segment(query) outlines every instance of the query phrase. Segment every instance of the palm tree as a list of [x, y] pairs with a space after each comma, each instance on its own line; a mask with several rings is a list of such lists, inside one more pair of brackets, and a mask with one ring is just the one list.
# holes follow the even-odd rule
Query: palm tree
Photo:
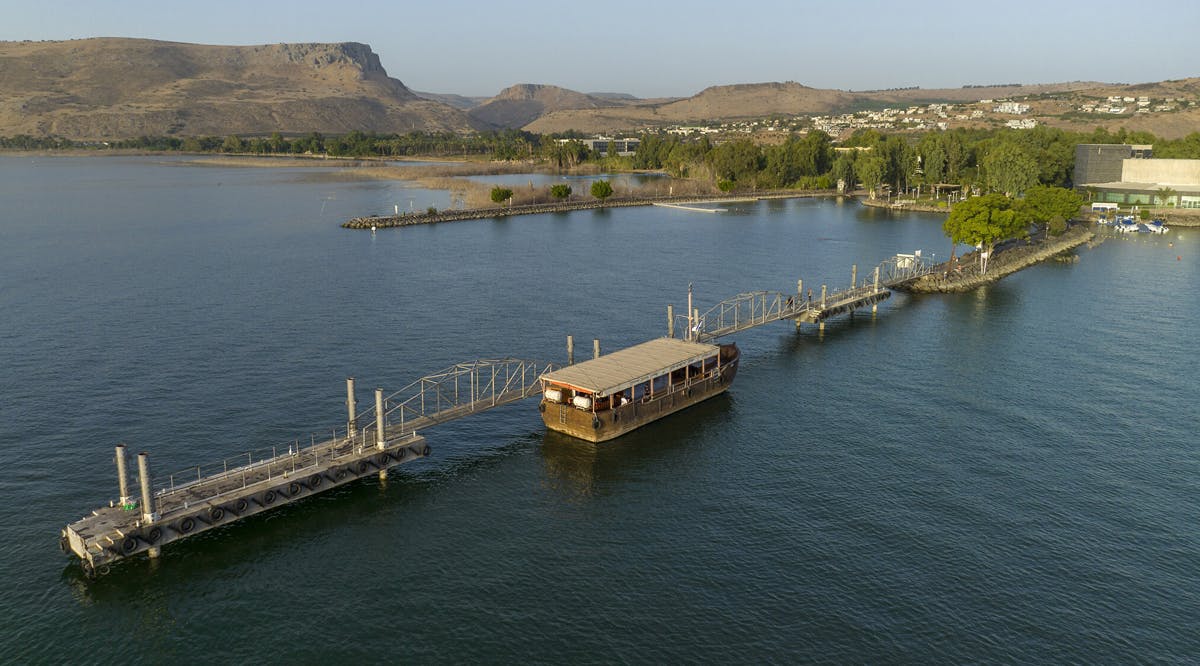
[[1177, 191], [1170, 187], [1169, 186], [1159, 187], [1156, 191], [1158, 202], [1160, 207], [1165, 208], [1170, 205], [1170, 200], [1177, 195]]

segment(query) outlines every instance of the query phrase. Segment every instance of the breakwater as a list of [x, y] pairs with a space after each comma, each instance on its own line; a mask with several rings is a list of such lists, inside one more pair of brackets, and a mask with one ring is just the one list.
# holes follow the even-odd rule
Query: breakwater
[[598, 200], [582, 201], [571, 201], [489, 208], [443, 210], [434, 212], [381, 216], [366, 216], [353, 218], [341, 224], [342, 228], [357, 229], [387, 228], [458, 221], [500, 218], [519, 215], [528, 215], [663, 204], [679, 205], [709, 203], [722, 203], [768, 199], [778, 199], [835, 196], [832, 191], [811, 191], [778, 190], [738, 195], [724, 194], [705, 196], [691, 195], [610, 199], [602, 202]]
[[987, 273], [980, 273], [977, 253], [971, 253], [954, 262], [947, 262], [941, 265], [939, 270], [898, 289], [915, 293], [952, 293], [969, 291], [981, 286], [993, 283], [1009, 275], [1068, 251], [1093, 240], [1095, 234], [1084, 224], [1076, 224], [1058, 237], [1044, 237], [1030, 242], [1014, 241], [995, 249], [988, 263]]

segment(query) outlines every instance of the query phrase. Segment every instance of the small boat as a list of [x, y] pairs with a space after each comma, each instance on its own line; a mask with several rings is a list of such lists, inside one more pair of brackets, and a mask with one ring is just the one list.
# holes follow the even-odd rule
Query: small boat
[[1149, 233], [1164, 234], [1169, 231], [1169, 227], [1166, 227], [1163, 220], [1153, 220], [1145, 225]]
[[542, 397], [539, 407], [546, 428], [592, 442], [607, 441], [726, 391], [736, 375], [740, 353], [735, 343], [715, 345], [672, 338], [658, 338], [546, 374], [541, 377]]

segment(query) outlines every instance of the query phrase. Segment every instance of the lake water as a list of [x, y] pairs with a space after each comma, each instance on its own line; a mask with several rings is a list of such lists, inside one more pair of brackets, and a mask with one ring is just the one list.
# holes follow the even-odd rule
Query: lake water
[[123, 440], [162, 473], [327, 429], [343, 422], [344, 377], [356, 376], [364, 406], [374, 385], [391, 390], [457, 362], [504, 355], [562, 361], [566, 334], [614, 349], [665, 333], [665, 304], [682, 309], [690, 281], [700, 309], [741, 291], [841, 284], [898, 251], [949, 252], [936, 215], [892, 214], [825, 199], [733, 204], [721, 215], [657, 208], [627, 208], [360, 232], [339, 229], [342, 220], [394, 206], [399, 184], [325, 179], [317, 169], [184, 168], [156, 158], [2, 158], [0, 162], [0, 362], [1, 548], [0, 653], [8, 663], [209, 661], [310, 663], [325, 660], [452, 662], [1183, 663], [1200, 653], [1200, 444], [1197, 283], [1200, 279], [1200, 232], [1112, 240], [1082, 251], [1077, 264], [1045, 263], [968, 295], [892, 297], [877, 314], [832, 321], [823, 335], [780, 323], [738, 335], [743, 366], [730, 392], [609, 444], [595, 447], [544, 431], [532, 400], [427, 430], [434, 454], [426, 460], [167, 547], [161, 560], [133, 559], [93, 582], [56, 547], [60, 528], [117, 495], [111, 448]]

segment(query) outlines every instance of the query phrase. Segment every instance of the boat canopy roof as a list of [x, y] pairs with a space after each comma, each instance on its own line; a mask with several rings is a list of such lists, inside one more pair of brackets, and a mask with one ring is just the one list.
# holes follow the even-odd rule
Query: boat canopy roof
[[590, 393], [602, 397], [712, 357], [719, 353], [719, 346], [663, 337], [652, 340], [545, 374], [541, 377], [543, 381]]

